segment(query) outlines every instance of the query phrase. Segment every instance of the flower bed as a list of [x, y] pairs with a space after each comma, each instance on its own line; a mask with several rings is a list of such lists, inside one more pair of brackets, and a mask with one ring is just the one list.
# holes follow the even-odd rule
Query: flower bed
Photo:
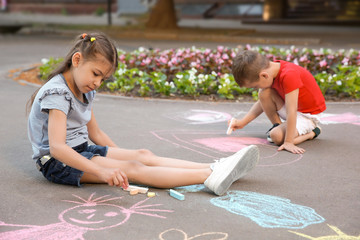
[[[246, 88], [240, 88], [235, 82], [231, 72], [232, 60], [240, 49], [219, 46], [213, 50], [206, 48], [193, 48], [170, 49], [161, 51], [157, 49], [146, 49], [142, 47], [132, 52], [119, 51], [119, 67], [112, 80], [108, 80], [101, 86], [100, 91], [109, 91], [133, 96], [168, 97], [185, 97], [196, 98], [202, 96], [209, 96], [232, 100], [240, 99], [247, 95], [257, 99], [257, 90]], [[310, 71], [314, 76], [326, 98], [343, 98], [360, 99], [360, 51], [351, 49], [346, 51], [342, 50], [321, 49], [317, 50], [304, 48], [300, 49], [293, 46], [289, 48], [263, 47], [253, 47], [248, 45], [244, 48], [258, 51], [271, 60], [286, 60], [304, 67]], [[42, 79], [46, 79], [49, 73], [61, 59], [44, 60], [40, 70]]]

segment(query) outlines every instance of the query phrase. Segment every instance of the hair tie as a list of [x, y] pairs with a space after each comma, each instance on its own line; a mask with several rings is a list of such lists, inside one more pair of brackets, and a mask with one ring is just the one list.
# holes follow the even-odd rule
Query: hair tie
[[83, 40], [84, 38], [85, 40], [85, 38], [87, 35], [87, 33], [84, 33], [81, 35]]
[[96, 38], [95, 37], [91, 37], [90, 41], [92, 42], [96, 40]]

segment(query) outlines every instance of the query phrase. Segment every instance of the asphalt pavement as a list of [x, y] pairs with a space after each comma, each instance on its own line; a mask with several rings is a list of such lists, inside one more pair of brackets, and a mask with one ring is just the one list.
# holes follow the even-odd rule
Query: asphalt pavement
[[[27, 120], [25, 110], [26, 102], [38, 86], [20, 84], [9, 77], [9, 70], [28, 67], [44, 58], [62, 56], [66, 53], [72, 38], [67, 35], [19, 33], [14, 35], [0, 35], [0, 119], [0, 180], [1, 184], [0, 239], [182, 239], [281, 239], [360, 239], [360, 175], [359, 152], [357, 140], [360, 133], [360, 104], [356, 102], [329, 103], [322, 119], [322, 132], [317, 139], [300, 144], [307, 151], [301, 155], [276, 151], [277, 147], [266, 142], [265, 132], [271, 126], [265, 116], [261, 116], [241, 131], [226, 136], [227, 121], [231, 116], [242, 117], [253, 103], [236, 103], [146, 99], [117, 97], [98, 94], [94, 106], [94, 111], [99, 124], [120, 147], [133, 149], [146, 148], [158, 155], [202, 162], [211, 162], [215, 159], [227, 156], [250, 144], [257, 144], [260, 150], [260, 160], [258, 166], [246, 176], [232, 185], [228, 193], [221, 197], [214, 196], [202, 184], [178, 189], [186, 197], [181, 201], [169, 196], [168, 189], [149, 188], [157, 196], [150, 198], [143, 194], [132, 196], [121, 189], [100, 184], [88, 184], [79, 188], [48, 183], [37, 170], [31, 158], [32, 151], [27, 136]], [[116, 39], [120, 48], [130, 50], [143, 46], [165, 48], [195, 45], [199, 46], [216, 47], [219, 43], [215, 41], [200, 42], [138, 39]], [[228, 46], [236, 46], [233, 42], [224, 42]], [[339, 41], [335, 47], [343, 47]]]

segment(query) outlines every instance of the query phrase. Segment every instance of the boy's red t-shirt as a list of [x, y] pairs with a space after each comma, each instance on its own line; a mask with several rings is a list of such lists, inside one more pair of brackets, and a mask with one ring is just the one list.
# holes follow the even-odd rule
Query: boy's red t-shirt
[[271, 87], [275, 89], [285, 102], [285, 95], [299, 88], [298, 111], [304, 113], [317, 114], [322, 112], [326, 109], [326, 105], [324, 97], [315, 79], [309, 71], [304, 68], [293, 63], [280, 60], [273, 62], [278, 62], [281, 64], [280, 69]]

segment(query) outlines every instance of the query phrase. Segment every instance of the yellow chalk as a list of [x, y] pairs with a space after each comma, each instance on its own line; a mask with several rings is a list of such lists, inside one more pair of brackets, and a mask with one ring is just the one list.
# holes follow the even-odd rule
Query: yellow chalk
[[139, 190], [137, 189], [133, 189], [131, 190], [130, 191], [130, 195], [135, 195], [139, 193]]
[[156, 193], [154, 192], [148, 192], [147, 195], [148, 197], [152, 197], [156, 196]]

